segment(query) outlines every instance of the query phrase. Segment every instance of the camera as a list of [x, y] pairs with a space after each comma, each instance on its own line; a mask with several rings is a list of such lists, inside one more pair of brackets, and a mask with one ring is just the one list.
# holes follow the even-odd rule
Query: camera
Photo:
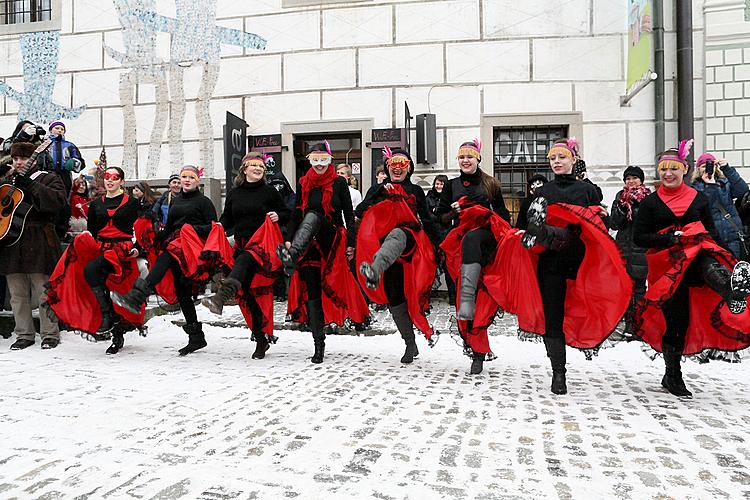
[[714, 160], [707, 160], [704, 167], [705, 168], [705, 172], [709, 178], [713, 177], [715, 170], [715, 164]]

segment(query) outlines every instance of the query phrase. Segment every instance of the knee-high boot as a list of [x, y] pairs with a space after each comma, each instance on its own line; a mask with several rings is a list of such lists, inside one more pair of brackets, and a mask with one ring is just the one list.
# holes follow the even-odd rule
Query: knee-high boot
[[187, 345], [178, 351], [180, 356], [184, 356], [207, 346], [204, 333], [202, 330], [202, 325], [199, 321], [194, 323], [186, 324], [182, 329], [188, 334], [189, 340]]
[[360, 266], [360, 273], [366, 278], [366, 286], [372, 289], [376, 289], [379, 285], [382, 273], [394, 263], [402, 253], [406, 247], [407, 243], [407, 237], [403, 230], [397, 228], [390, 231], [384, 240], [379, 249], [375, 254], [372, 263], [363, 262]]
[[415, 357], [419, 355], [412, 321], [409, 315], [408, 310], [407, 303], [405, 302], [395, 306], [389, 306], [389, 310], [398, 329], [406, 345], [405, 352], [400, 361], [406, 364], [412, 363]]
[[252, 359], [263, 359], [270, 346], [268, 339], [266, 334], [262, 332], [258, 332], [253, 334], [256, 342], [256, 349], [252, 355]]
[[240, 281], [230, 276], [224, 279], [221, 283], [217, 292], [212, 297], [202, 299], [203, 305], [207, 307], [213, 314], [222, 315], [224, 304], [231, 299], [234, 298], [241, 285]]
[[117, 322], [117, 316], [114, 310], [112, 300], [110, 297], [109, 292], [105, 287], [101, 286], [91, 287], [91, 289], [99, 305], [102, 318], [101, 324], [96, 333], [106, 333], [111, 331]]
[[118, 305], [135, 314], [139, 314], [142, 306], [146, 303], [149, 295], [153, 293], [153, 290], [146, 280], [139, 278], [134, 282], [132, 289], [128, 293], [123, 295], [116, 292], [111, 292], [112, 300]]
[[291, 276], [295, 270], [297, 262], [306, 252], [313, 238], [320, 229], [322, 222], [322, 216], [314, 212], [308, 212], [304, 217], [294, 236], [289, 249], [287, 249], [283, 243], [277, 247], [277, 255], [282, 262], [286, 276]]
[[566, 346], [564, 337], [551, 337], [544, 335], [544, 342], [548, 356], [550, 360], [552, 371], [551, 391], [555, 394], [561, 395], [567, 393], [566, 376]]
[[476, 297], [479, 284], [479, 279], [481, 272], [481, 264], [477, 263], [471, 263], [469, 264], [462, 264], [461, 268], [459, 298], [459, 310], [457, 316], [459, 320], [473, 320], [476, 308]]
[[310, 329], [313, 337], [315, 350], [311, 360], [312, 363], [322, 363], [324, 358], [325, 348], [325, 335], [323, 332], [323, 328], [324, 318], [321, 299], [307, 300], [308, 320]]
[[724, 298], [730, 311], [734, 314], [741, 314], [746, 309], [748, 292], [750, 292], [750, 277], [748, 276], [747, 263], [741, 262], [736, 265], [733, 273], [730, 273], [728, 269], [712, 258], [707, 257], [702, 260], [701, 265], [702, 276], [706, 284], [712, 289]]
[[124, 333], [122, 329], [116, 324], [112, 331], [112, 344], [106, 349], [106, 354], [115, 354], [119, 352], [123, 348], [124, 344]]
[[483, 363], [485, 359], [486, 355], [485, 353], [479, 353], [472, 351], [472, 363], [470, 369], [470, 374], [474, 375], [479, 374], [483, 371]]
[[683, 380], [680, 366], [681, 360], [682, 352], [669, 344], [663, 344], [663, 355], [665, 363], [665, 374], [662, 380], [662, 386], [672, 394], [679, 397], [692, 398], [692, 393], [686, 387]]

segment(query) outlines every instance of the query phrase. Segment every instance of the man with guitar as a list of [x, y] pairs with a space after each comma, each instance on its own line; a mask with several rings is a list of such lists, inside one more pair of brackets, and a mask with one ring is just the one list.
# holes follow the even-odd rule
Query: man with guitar
[[40, 303], [40, 335], [42, 339], [41, 347], [45, 349], [56, 348], [59, 342], [59, 327], [53, 314], [45, 308], [45, 286], [60, 256], [61, 250], [54, 224], [57, 214], [66, 205], [66, 189], [58, 175], [37, 169], [35, 161], [37, 155], [49, 147], [50, 141], [45, 141], [38, 147], [30, 143], [16, 142], [11, 147], [12, 166], [0, 168], [0, 275], [6, 276], [11, 298], [11, 306], [14, 317], [16, 340], [11, 346], [12, 350], [24, 349], [34, 344], [36, 334], [31, 312], [31, 297]]

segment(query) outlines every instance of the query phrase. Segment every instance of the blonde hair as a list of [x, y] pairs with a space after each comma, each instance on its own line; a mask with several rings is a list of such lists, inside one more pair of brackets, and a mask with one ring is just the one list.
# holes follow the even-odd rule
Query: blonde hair
[[[251, 152], [244, 155], [243, 162], [239, 170], [237, 175], [234, 180], [234, 186], [238, 187], [247, 181], [246, 180], [245, 171], [248, 165], [250, 160], [260, 160], [263, 164], [263, 154], [255, 152]], [[266, 178], [265, 173], [265, 166], [262, 181], [265, 182]]]
[[[691, 178], [691, 183], [693, 183], [697, 180], [702, 178], [703, 173], [705, 173], [705, 164], [700, 164], [702, 165], [696, 167], [693, 172]], [[714, 177], [720, 179], [725, 178], [725, 177], [718, 162], [714, 162]]]

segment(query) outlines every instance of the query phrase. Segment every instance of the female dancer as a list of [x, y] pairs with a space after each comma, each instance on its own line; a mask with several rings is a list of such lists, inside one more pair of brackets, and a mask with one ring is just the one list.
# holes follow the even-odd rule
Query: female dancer
[[[566, 344], [579, 348], [596, 348], [612, 332], [624, 314], [630, 299], [632, 283], [622, 263], [622, 258], [603, 221], [599, 193], [594, 185], [576, 178], [574, 169], [578, 156], [576, 139], [566, 139], [553, 144], [547, 155], [555, 179], [537, 188], [527, 215], [527, 229], [507, 238], [498, 258], [505, 263], [505, 282], [521, 282], [527, 286], [515, 287], [499, 302], [507, 311], [517, 314], [520, 332], [542, 334], [552, 370], [551, 392], [566, 395]], [[527, 249], [535, 246], [535, 252], [524, 251], [518, 240]]]
[[[189, 343], [178, 351], [181, 357], [207, 346], [201, 323], [197, 319], [193, 296], [202, 293], [205, 282], [216, 268], [231, 261], [231, 249], [228, 244], [212, 243], [225, 241], [226, 237], [220, 225], [215, 222], [217, 218], [213, 203], [198, 190], [202, 170], [187, 164], [180, 170], [181, 195], [175, 198], [169, 210], [165, 228], [158, 233], [153, 244], [144, 236], [142, 246], [151, 250], [156, 256], [155, 260], [151, 257], [152, 266], [146, 278], [136, 280], [131, 290], [126, 294], [113, 293], [113, 301], [131, 312], [139, 311], [170, 270], [174, 288], [170, 285], [172, 280], [168, 280], [158, 293], [170, 303], [175, 295], [187, 323], [183, 328], [188, 335]], [[222, 248], [222, 254], [215, 258], [213, 265], [206, 267], [203, 254], [204, 247]]]
[[135, 259], [140, 252], [132, 242], [134, 224], [138, 216], [139, 208], [137, 200], [128, 196], [123, 189], [124, 173], [119, 167], [108, 167], [104, 173], [105, 194], [91, 202], [88, 207], [87, 231], [78, 235], [64, 253], [50, 278], [48, 294], [48, 303], [59, 319], [74, 328], [87, 333], [95, 340], [112, 331], [112, 345], [106, 350], [107, 354], [115, 354], [123, 347], [125, 331], [141, 327], [144, 319], [144, 308], [131, 312], [112, 305], [109, 290], [124, 292], [130, 289], [139, 274]]
[[235, 180], [235, 186], [227, 195], [223, 212], [220, 221], [228, 234], [234, 234], [234, 264], [230, 273], [222, 282], [217, 293], [208, 299], [204, 299], [204, 303], [214, 314], [221, 314], [225, 303], [239, 294], [241, 309], [251, 330], [256, 346], [252, 359], [263, 359], [271, 341], [275, 341], [273, 334], [273, 284], [281, 264], [275, 254], [276, 247], [283, 242], [278, 224], [285, 224], [289, 217], [289, 211], [277, 190], [266, 182], [264, 158], [260, 153], [250, 152], [243, 159], [242, 165]]
[[668, 150], [660, 155], [658, 166], [661, 186], [641, 203], [634, 227], [634, 243], [648, 249], [648, 289], [636, 312], [636, 334], [664, 356], [665, 370], [661, 385], [676, 397], [692, 397], [683, 380], [680, 366], [681, 356], [699, 353], [705, 349], [736, 351], [750, 346], [750, 315], [747, 310], [747, 297], [750, 292], [750, 263], [737, 261], [728, 250], [720, 246], [707, 197], [684, 183], [683, 178], [688, 170], [687, 158], [691, 141], [683, 141], [677, 150]]
[[447, 267], [458, 288], [458, 312], [459, 328], [465, 344], [465, 351], [472, 357], [471, 374], [481, 374], [485, 358], [490, 352], [487, 330], [499, 307], [485, 288], [489, 272], [488, 266], [493, 263], [498, 243], [509, 229], [510, 214], [505, 205], [499, 181], [481, 170], [479, 166], [481, 159], [481, 143], [476, 140], [461, 144], [457, 156], [460, 172], [459, 177], [450, 180], [443, 188], [438, 213], [443, 224], [454, 227], [440, 246], [445, 254]]
[[[336, 323], [341, 326], [347, 318], [357, 323], [365, 323], [368, 319], [369, 311], [360, 289], [347, 265], [347, 259], [353, 258], [354, 233], [354, 218], [348, 186], [345, 179], [336, 174], [330, 149], [327, 143], [313, 146], [308, 156], [311, 166], [307, 173], [299, 180], [296, 193], [296, 207], [288, 226], [288, 235], [293, 235], [293, 239], [278, 247], [277, 252], [287, 275], [292, 276], [289, 292], [288, 311], [293, 321], [308, 322], [314, 341], [315, 351], [311, 361], [315, 363], [323, 363], [325, 347], [324, 324]], [[293, 273], [299, 265], [299, 273]]]
[[401, 359], [401, 363], [411, 363], [418, 354], [414, 331], [415, 324], [429, 341], [432, 335], [432, 329], [427, 320], [430, 293], [436, 270], [436, 264], [433, 246], [425, 229], [433, 226], [422, 188], [410, 182], [412, 160], [407, 152], [399, 149], [392, 151], [386, 147], [384, 154], [389, 176], [375, 191], [369, 190], [367, 197], [357, 206], [356, 215], [361, 220], [357, 241], [357, 258], [361, 282], [371, 300], [377, 303], [386, 303], [406, 346], [405, 352]]

